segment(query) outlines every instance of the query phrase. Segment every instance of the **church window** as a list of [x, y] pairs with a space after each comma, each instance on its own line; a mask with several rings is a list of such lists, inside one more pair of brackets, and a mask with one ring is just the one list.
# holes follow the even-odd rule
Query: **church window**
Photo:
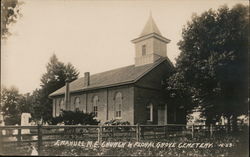
[[60, 102], [60, 114], [62, 110], [66, 110], [65, 109], [64, 99], [62, 98]]
[[75, 110], [79, 110], [80, 104], [80, 98], [78, 97], [76, 97], [74, 102], [75, 106]]
[[60, 112], [60, 99], [56, 99], [55, 106], [55, 116], [59, 116]]
[[94, 96], [93, 99], [93, 112], [96, 118], [98, 115], [98, 100], [99, 102], [98, 96]]
[[153, 120], [153, 104], [149, 103], [151, 104], [147, 105], [146, 110], [147, 121], [148, 121], [152, 122]]
[[115, 118], [117, 119], [121, 119], [122, 105], [122, 95], [119, 91], [117, 94], [116, 92], [115, 99]]
[[146, 45], [142, 45], [142, 56], [146, 55]]

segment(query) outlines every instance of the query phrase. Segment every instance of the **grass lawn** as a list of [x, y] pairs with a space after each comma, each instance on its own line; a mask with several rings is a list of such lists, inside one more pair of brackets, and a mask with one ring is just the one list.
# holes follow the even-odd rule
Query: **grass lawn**
[[[91, 147], [67, 146], [55, 146], [54, 144], [55, 142], [48, 143], [44, 143], [42, 150], [42, 155], [71, 156], [165, 156], [169, 157], [176, 156], [198, 156], [218, 156], [223, 157], [227, 156], [234, 157], [247, 157], [249, 153], [248, 148], [248, 133], [239, 133], [232, 135], [224, 135], [226, 134], [217, 135], [211, 138], [209, 137], [197, 137], [193, 138], [189, 137], [173, 137], [163, 138], [151, 140], [143, 140], [140, 142], [152, 142], [156, 145], [157, 142], [166, 143], [176, 143], [176, 146], [171, 148], [167, 147], [160, 148], [152, 147], [144, 148], [146, 147], [127, 147], [121, 148], [101, 147], [100, 145], [96, 147]], [[27, 144], [20, 147], [13, 146], [5, 148], [5, 154], [12, 155], [30, 155], [32, 150], [30, 148], [31, 144]], [[181, 143], [190, 143], [188, 144], [197, 143], [212, 143], [214, 147], [206, 148], [180, 148], [178, 145]], [[135, 141], [130, 143], [135, 144]], [[124, 139], [123, 142], [128, 140]]]

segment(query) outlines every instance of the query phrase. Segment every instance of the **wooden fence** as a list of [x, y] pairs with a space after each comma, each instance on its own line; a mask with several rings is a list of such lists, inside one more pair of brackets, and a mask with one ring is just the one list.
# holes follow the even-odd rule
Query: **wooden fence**
[[138, 141], [151, 139], [164, 138], [170, 138], [174, 137], [183, 136], [192, 138], [196, 136], [202, 136], [211, 137], [218, 133], [226, 133], [229, 131], [226, 126], [217, 126], [209, 125], [211, 126], [197, 125], [180, 125], [176, 124], [160, 125], [136, 125], [122, 125], [114, 126], [82, 125], [68, 125], [60, 126], [54, 125], [44, 126], [40, 125], [34, 126], [0, 126], [0, 155], [4, 148], [4, 147], [10, 144], [16, 144], [18, 147], [26, 143], [34, 143], [37, 147], [39, 155], [43, 144], [47, 142], [51, 142], [59, 140], [72, 140], [93, 141], [97, 140], [98, 142], [115, 140], [116, 141], [122, 140], [131, 141]]

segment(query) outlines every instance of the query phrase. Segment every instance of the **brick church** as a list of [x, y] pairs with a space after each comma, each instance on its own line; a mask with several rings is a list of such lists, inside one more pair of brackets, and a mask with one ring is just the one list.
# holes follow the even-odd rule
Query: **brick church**
[[171, 41], [163, 36], [162, 36], [151, 15], [150, 16], [140, 36], [132, 41], [135, 46], [135, 64], [95, 74], [91, 75], [89, 72], [85, 72], [84, 77], [78, 79], [70, 83], [68, 83], [63, 87], [50, 94], [50, 96], [53, 100], [53, 117], [59, 116], [61, 110], [80, 110], [84, 112], [94, 112], [97, 119], [101, 121], [101, 123], [114, 119], [118, 119], [122, 121], [128, 121], [132, 124], [156, 124], [160, 125], [165, 124], [171, 124], [186, 123], [186, 115], [183, 107], [178, 107], [167, 103], [166, 96], [163, 86], [164, 82], [174, 68], [167, 56], [167, 44]]

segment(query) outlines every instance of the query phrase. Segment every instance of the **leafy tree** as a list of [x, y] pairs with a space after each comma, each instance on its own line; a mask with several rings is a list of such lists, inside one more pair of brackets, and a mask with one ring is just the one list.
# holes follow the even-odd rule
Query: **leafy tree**
[[1, 0], [1, 38], [7, 38], [7, 36], [11, 34], [9, 31], [9, 27], [11, 23], [15, 23], [17, 20], [21, 15], [19, 11], [20, 10], [19, 8], [22, 3], [21, 3], [17, 0]]
[[192, 109], [195, 107], [193, 105], [195, 102], [192, 98], [194, 90], [188, 85], [180, 71], [176, 71], [167, 79], [166, 84], [166, 96], [168, 96], [168, 100], [170, 104], [173, 104], [173, 106], [183, 106], [186, 113], [192, 113]]
[[194, 89], [192, 93], [193, 97], [202, 108], [202, 113], [206, 118], [206, 123], [215, 123], [222, 116], [226, 116], [229, 121], [232, 118], [233, 123], [236, 123], [237, 116], [247, 113], [248, 94], [247, 89], [247, 77], [248, 71], [247, 67], [248, 49], [249, 10], [248, 7], [239, 4], [230, 9], [226, 6], [221, 7], [216, 11], [210, 10], [205, 12], [199, 16], [195, 15], [183, 30], [182, 35], [182, 40], [178, 43], [181, 53], [177, 60], [176, 65], [177, 70], [185, 80], [187, 85]]
[[184, 117], [179, 117], [178, 123], [180, 123], [185, 124], [190, 116], [187, 116], [193, 112], [194, 105], [193, 107], [194, 102], [192, 98], [192, 88], [189, 86], [188, 86], [183, 77], [182, 73], [181, 73], [178, 71], [174, 71], [166, 81], [166, 87], [165, 85], [166, 96], [169, 104], [171, 104], [171, 106], [167, 107], [171, 110], [174, 106], [174, 108], [183, 109], [180, 111], [180, 115]]
[[12, 87], [9, 89], [8, 89], [4, 87], [3, 88], [1, 91], [1, 112], [3, 112], [5, 123], [7, 125], [11, 125], [20, 124], [21, 116], [22, 113], [25, 112], [30, 112], [30, 107], [28, 102], [27, 104], [27, 97], [26, 97], [23, 95], [19, 94], [18, 88]]
[[31, 96], [31, 103], [32, 109], [31, 113], [32, 119], [36, 120], [40, 120], [43, 117], [48, 117], [45, 115], [47, 115], [46, 111], [51, 112], [53, 112], [48, 108], [47, 110], [46, 107], [43, 102], [43, 99], [45, 99], [45, 94], [44, 94], [42, 89], [37, 89], [34, 91], [33, 92]]
[[95, 114], [93, 113], [85, 113], [82, 111], [77, 110], [75, 111], [62, 111], [62, 114], [58, 117], [52, 118], [52, 124], [55, 124], [62, 123], [62, 122], [66, 125], [76, 125], [80, 124], [85, 125], [96, 125], [100, 122], [94, 118], [95, 116]]
[[32, 96], [33, 112], [32, 116], [37, 120], [42, 118], [45, 122], [47, 122], [52, 119], [52, 100], [48, 97], [51, 93], [60, 88], [64, 86], [66, 78], [67, 78], [71, 81], [72, 81], [78, 78], [79, 72], [75, 69], [73, 65], [69, 63], [65, 64], [59, 61], [56, 56], [57, 55], [53, 54], [46, 68], [47, 69], [46, 73], [43, 74], [41, 80], [41, 88], [34, 91]]
[[24, 94], [20, 96], [19, 101], [19, 107], [18, 107], [20, 112], [23, 113], [30, 113], [32, 112], [32, 108], [31, 103], [32, 98], [29, 93], [25, 94]]

